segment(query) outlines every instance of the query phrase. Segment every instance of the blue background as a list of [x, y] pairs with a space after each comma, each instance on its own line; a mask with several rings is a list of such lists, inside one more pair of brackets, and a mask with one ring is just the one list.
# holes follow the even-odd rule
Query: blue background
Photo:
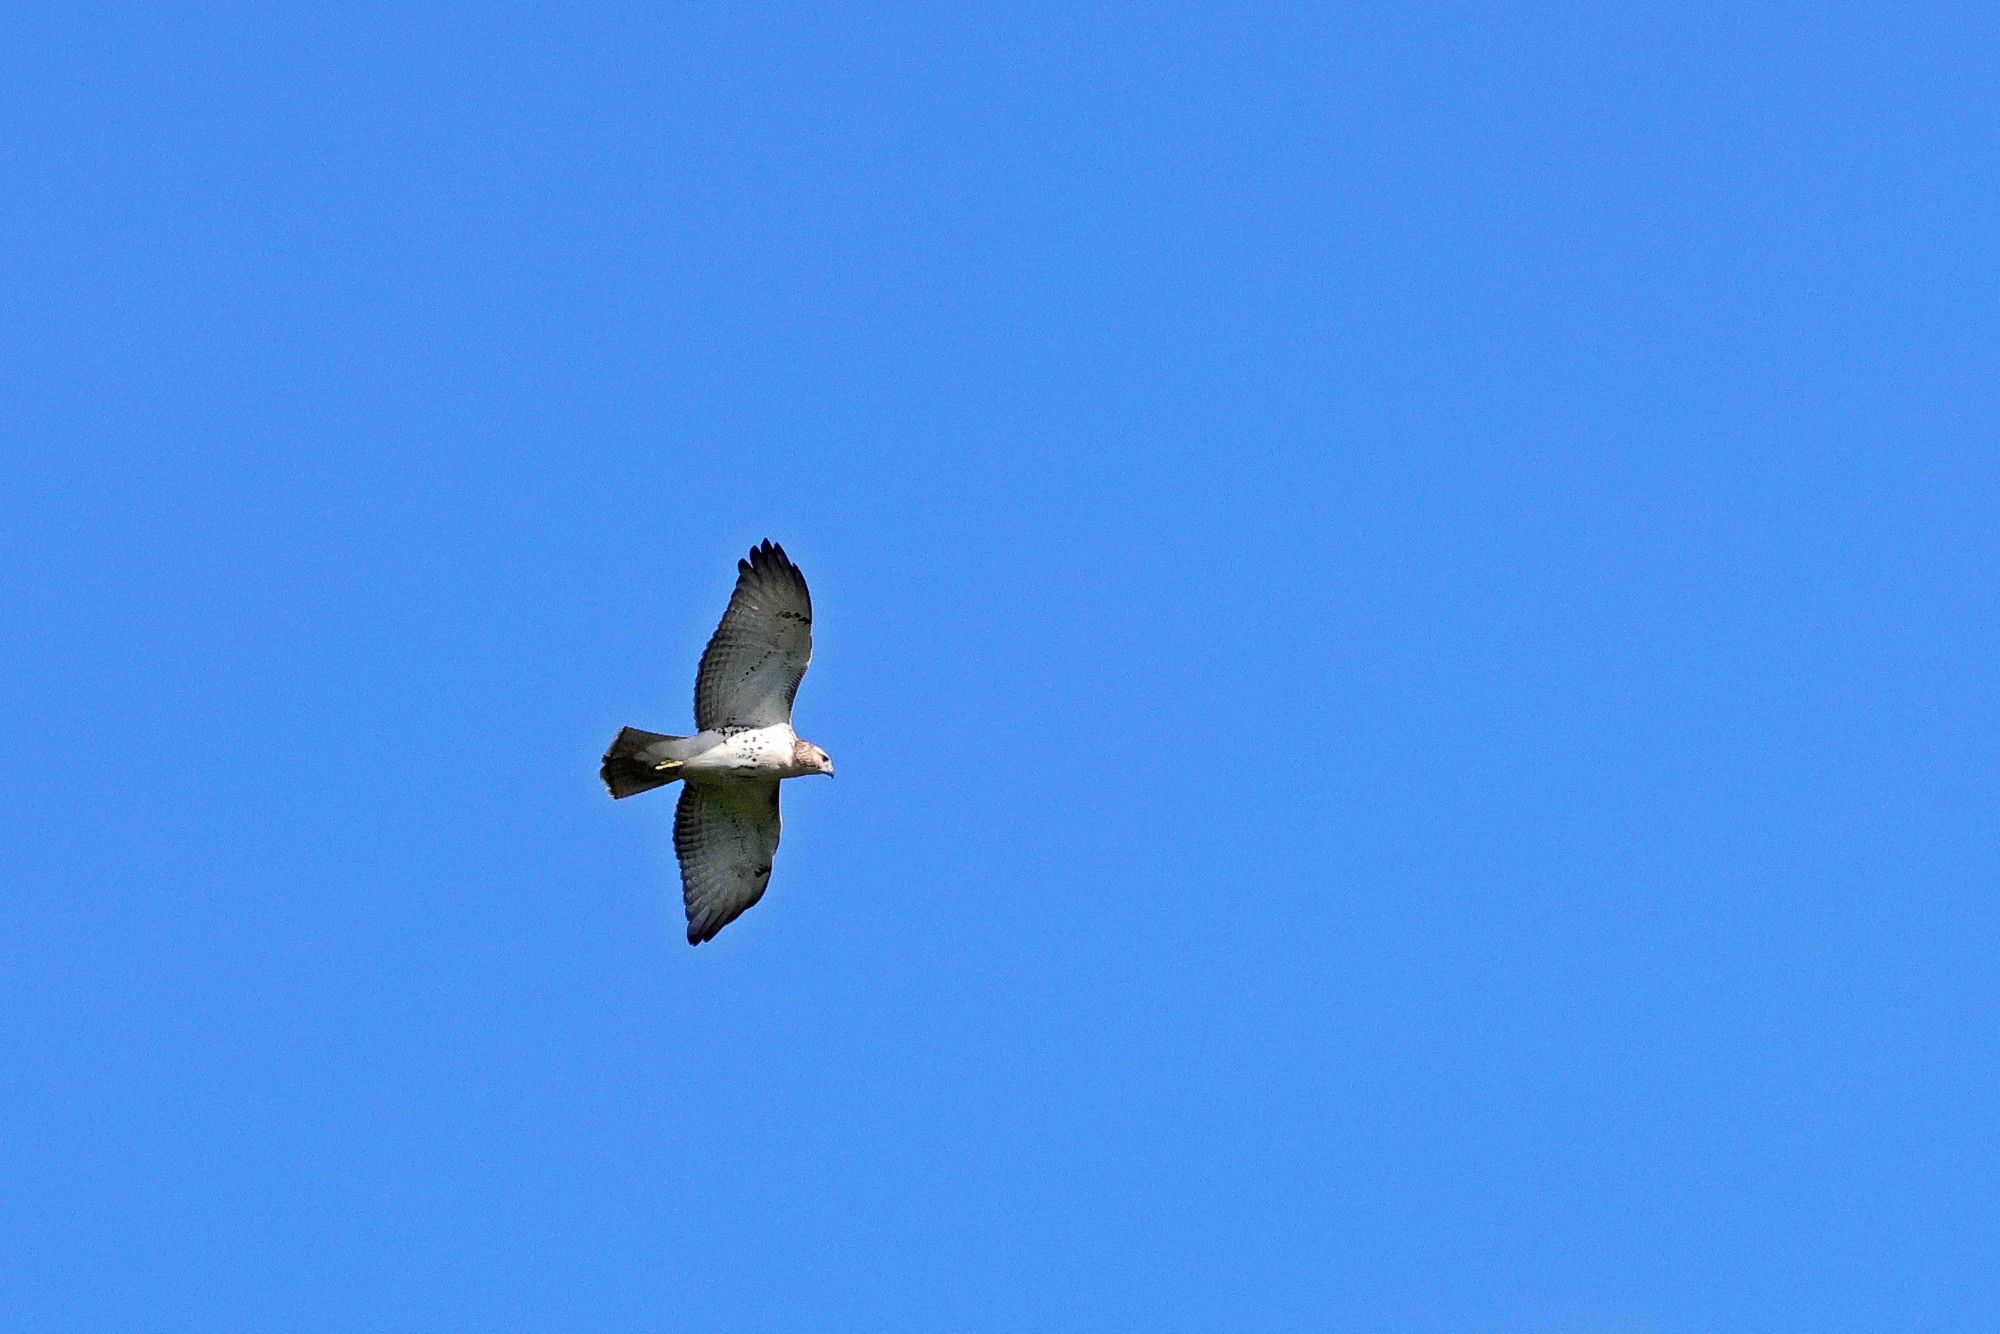
[[[0, 1314], [34, 1328], [1992, 1330], [2000, 1320], [2000, 852], [1995, 753], [2000, 22], [1990, 6], [1590, 5], [1397, 7], [423, 7], [11, 9], [3, 28], [0, 578]], [[842, 776], [792, 785], [772, 893], [710, 947], [683, 944], [666, 796], [612, 804], [593, 770], [619, 724], [687, 731], [693, 667], [749, 544], [781, 539], [813, 581], [819, 650], [797, 717]]]

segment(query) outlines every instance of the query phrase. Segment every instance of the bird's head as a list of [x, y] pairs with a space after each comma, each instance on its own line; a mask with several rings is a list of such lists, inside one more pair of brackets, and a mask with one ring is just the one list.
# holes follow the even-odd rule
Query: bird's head
[[824, 774], [830, 777], [834, 776], [834, 768], [832, 760], [825, 750], [814, 744], [801, 740], [796, 740], [794, 750], [794, 764], [806, 774]]

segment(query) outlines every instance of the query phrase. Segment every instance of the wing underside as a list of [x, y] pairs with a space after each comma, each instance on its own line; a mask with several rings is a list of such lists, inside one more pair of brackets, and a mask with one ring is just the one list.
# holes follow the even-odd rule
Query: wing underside
[[795, 693], [811, 659], [811, 599], [804, 577], [780, 547], [766, 540], [739, 563], [739, 577], [728, 608], [702, 656], [695, 691], [696, 726], [704, 730], [733, 726], [789, 725]]
[[676, 814], [674, 840], [681, 871], [689, 944], [704, 943], [760, 899], [768, 885], [781, 828], [778, 781], [688, 784], [682, 792]]

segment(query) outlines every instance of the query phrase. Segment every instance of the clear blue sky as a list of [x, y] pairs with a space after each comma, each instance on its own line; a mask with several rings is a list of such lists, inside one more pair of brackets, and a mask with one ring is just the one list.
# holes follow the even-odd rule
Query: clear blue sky
[[[5, 459], [0, 465], [0, 1315], [46, 1329], [1989, 1330], [2000, 1324], [2000, 769], [1995, 766], [2000, 431], [2000, 23], [1991, 7], [1576, 5], [1299, 8], [558, 6], [14, 9], [0, 22]], [[710, 947], [682, 943], [667, 796], [608, 801], [594, 767], [618, 725], [688, 731], [693, 667], [748, 546], [782, 540], [813, 581], [819, 650], [797, 716], [841, 776], [793, 786], [772, 892]]]

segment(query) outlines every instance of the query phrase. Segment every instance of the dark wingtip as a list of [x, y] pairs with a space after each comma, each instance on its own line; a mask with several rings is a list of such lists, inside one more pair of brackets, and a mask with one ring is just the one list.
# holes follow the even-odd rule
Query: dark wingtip
[[797, 590], [809, 613], [811, 605], [810, 592], [802, 571], [791, 560], [781, 545], [767, 538], [751, 548], [748, 557], [738, 561], [739, 591], [744, 587], [768, 587], [787, 585]]
[[781, 545], [766, 539], [751, 548], [747, 558], [738, 562], [739, 574], [768, 578], [780, 577], [799, 578], [797, 568], [791, 561]]

